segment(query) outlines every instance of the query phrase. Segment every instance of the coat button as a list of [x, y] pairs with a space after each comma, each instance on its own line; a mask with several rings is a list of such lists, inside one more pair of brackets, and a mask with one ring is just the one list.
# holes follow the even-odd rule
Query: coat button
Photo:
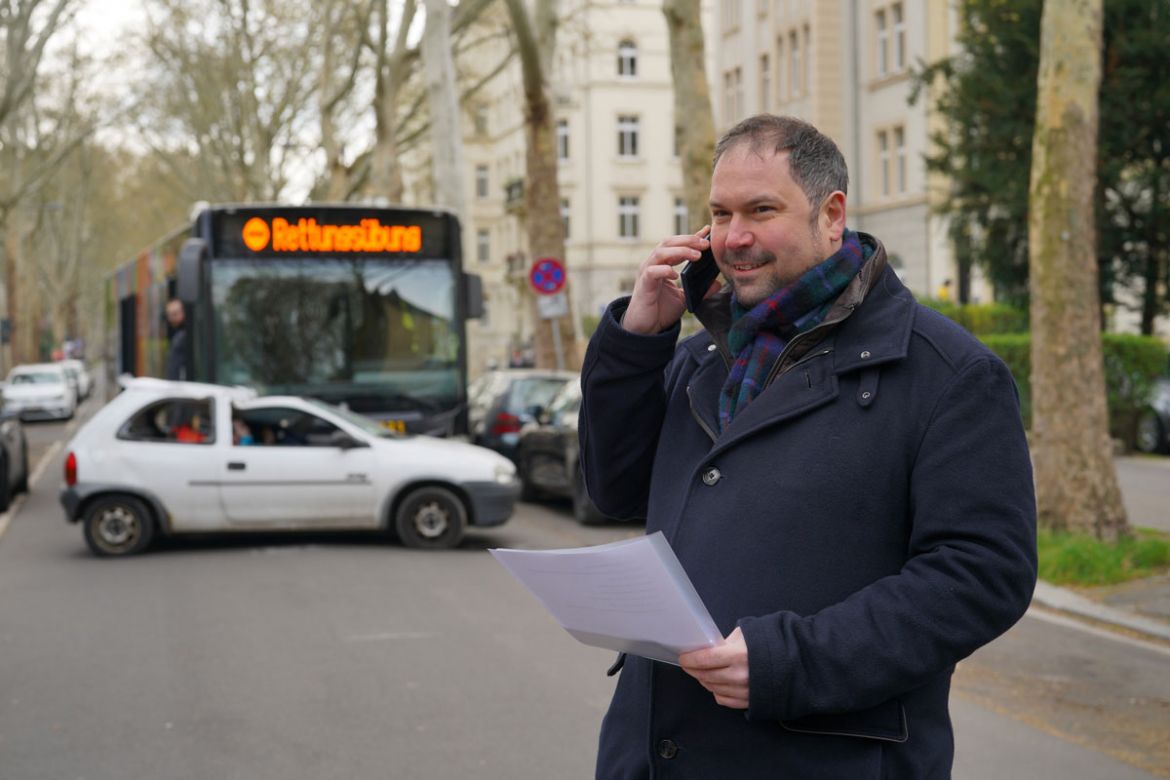
[[711, 344], [707, 347], [707, 351], [712, 352], [710, 351], [714, 351], [717, 349], [717, 345], [713, 344]]
[[860, 358], [865, 359], [867, 359], [871, 357], [871, 355], [870, 351], [866, 350], [867, 351], [862, 351], [860, 354]]
[[657, 746], [658, 755], [664, 759], [672, 759], [677, 755], [678, 749], [676, 743], [669, 739], [662, 739]]
[[721, 473], [716, 467], [710, 467], [704, 471], [702, 475], [702, 480], [706, 486], [714, 486], [721, 478]]

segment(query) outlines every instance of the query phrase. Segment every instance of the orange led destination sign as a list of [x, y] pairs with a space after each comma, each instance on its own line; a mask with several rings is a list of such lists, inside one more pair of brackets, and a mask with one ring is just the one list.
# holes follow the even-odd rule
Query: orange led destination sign
[[294, 222], [281, 218], [275, 218], [270, 221], [260, 217], [252, 217], [243, 225], [242, 238], [245, 245], [255, 253], [267, 249], [274, 252], [420, 252], [422, 243], [422, 231], [419, 225], [386, 225], [376, 218], [362, 219], [358, 225], [319, 224], [315, 218], [302, 218]]

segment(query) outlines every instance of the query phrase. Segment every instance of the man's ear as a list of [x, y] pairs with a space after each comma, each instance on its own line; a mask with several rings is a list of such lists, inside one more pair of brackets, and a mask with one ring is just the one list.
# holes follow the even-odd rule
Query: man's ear
[[822, 203], [818, 219], [821, 229], [834, 244], [842, 238], [846, 223], [846, 197], [844, 193], [838, 190], [827, 196]]

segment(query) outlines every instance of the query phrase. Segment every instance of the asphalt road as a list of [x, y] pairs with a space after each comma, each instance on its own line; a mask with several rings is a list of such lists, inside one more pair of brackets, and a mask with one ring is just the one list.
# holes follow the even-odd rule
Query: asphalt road
[[[500, 529], [470, 533], [461, 549], [448, 552], [411, 552], [374, 535], [248, 536], [172, 542], [135, 559], [101, 560], [89, 556], [78, 527], [65, 524], [56, 500], [63, 451], [52, 446], [66, 426], [33, 425], [34, 452], [51, 454], [30, 496], [20, 501], [0, 541], [0, 776], [6, 780], [161, 778], [166, 780], [344, 778], [591, 778], [597, 730], [614, 683], [603, 675], [613, 654], [577, 644], [484, 551], [491, 546], [546, 548], [602, 543], [642, 532], [631, 526], [580, 527], [562, 505], [522, 505], [515, 518]], [[1018, 627], [959, 666], [952, 705], [957, 734], [956, 779], [1084, 780], [1170, 777], [1170, 650], [1029, 616]]]

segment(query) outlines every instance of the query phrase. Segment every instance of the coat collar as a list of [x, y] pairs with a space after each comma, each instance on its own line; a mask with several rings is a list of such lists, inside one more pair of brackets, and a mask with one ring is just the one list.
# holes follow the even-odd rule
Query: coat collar
[[836, 398], [840, 374], [872, 368], [906, 357], [914, 319], [915, 298], [887, 265], [885, 250], [875, 237], [860, 233], [863, 241], [870, 242], [875, 251], [860, 273], [837, 300], [822, 326], [823, 333], [791, 367], [781, 372], [758, 398], [741, 412], [722, 436], [716, 436], [719, 393], [727, 376], [730, 360], [725, 333], [730, 324], [730, 291], [728, 286], [705, 301], [697, 314], [707, 331], [683, 343], [698, 365], [689, 380], [687, 390], [693, 414], [720, 448], [760, 427], [802, 414]]

